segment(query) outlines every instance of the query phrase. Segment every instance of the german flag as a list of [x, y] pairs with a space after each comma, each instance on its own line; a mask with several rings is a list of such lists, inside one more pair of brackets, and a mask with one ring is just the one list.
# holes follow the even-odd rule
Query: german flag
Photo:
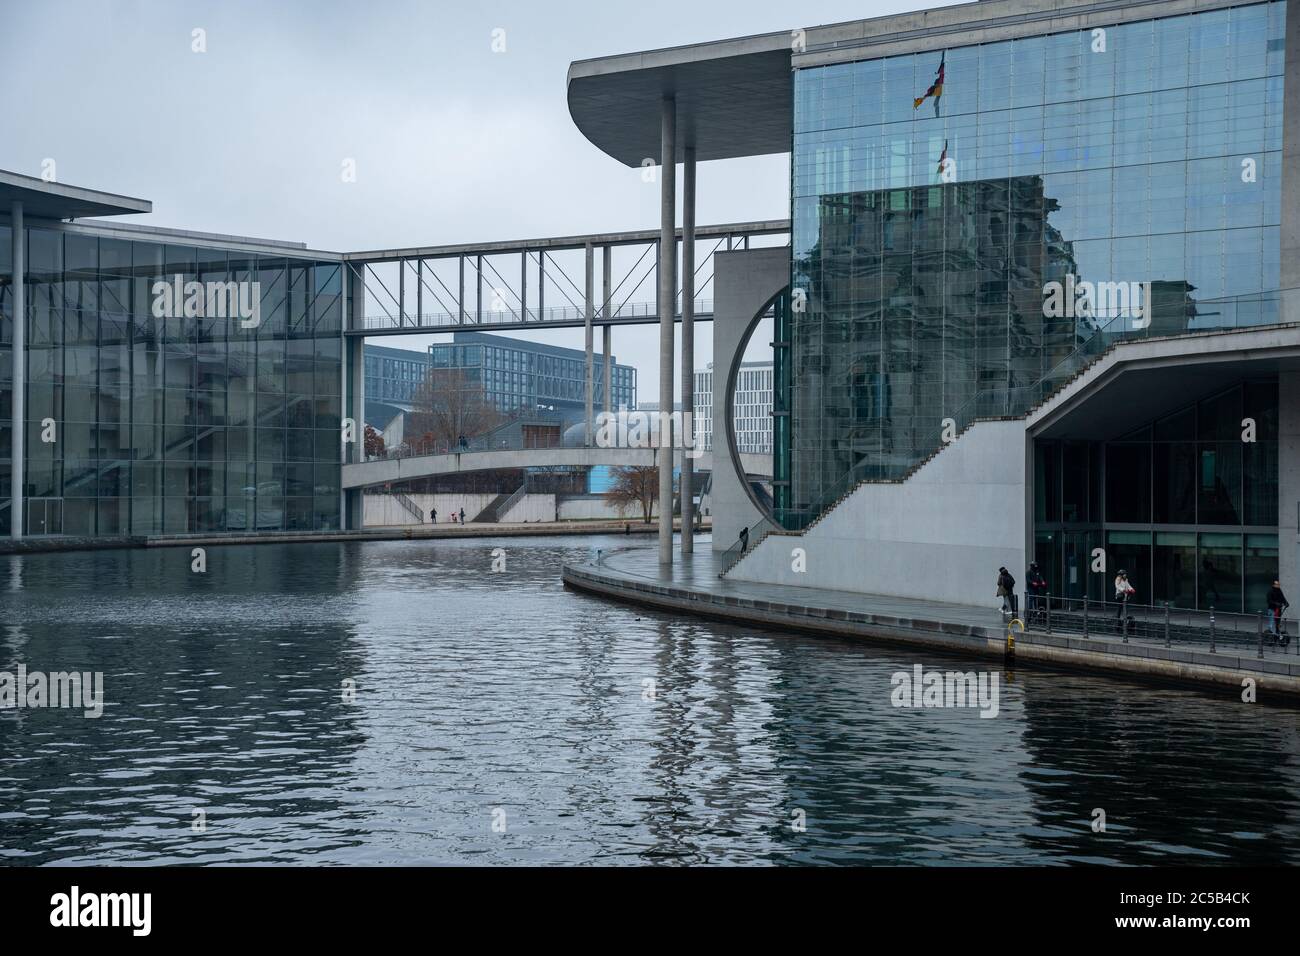
[[936, 78], [924, 95], [914, 100], [914, 110], [919, 108], [927, 99], [933, 97], [934, 101], [935, 117], [939, 117], [939, 105], [945, 80], [945, 72], [946, 50], [941, 56], [941, 61], [938, 68]]

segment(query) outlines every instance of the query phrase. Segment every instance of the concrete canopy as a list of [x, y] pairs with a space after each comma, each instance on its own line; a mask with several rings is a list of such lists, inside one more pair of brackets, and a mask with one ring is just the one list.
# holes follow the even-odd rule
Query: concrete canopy
[[670, 94], [676, 98], [678, 133], [676, 139], [678, 161], [682, 161], [686, 147], [695, 147], [697, 161], [790, 152], [793, 125], [792, 100], [791, 33], [785, 32], [573, 62], [568, 73], [568, 105], [575, 124], [595, 146], [626, 165], [636, 168], [649, 158], [658, 166], [660, 159], [660, 113], [662, 100]]
[[150, 213], [153, 205], [150, 201], [52, 182], [0, 169], [0, 211], [7, 213], [13, 201], [22, 201], [25, 215], [33, 217], [59, 220], [86, 217]]

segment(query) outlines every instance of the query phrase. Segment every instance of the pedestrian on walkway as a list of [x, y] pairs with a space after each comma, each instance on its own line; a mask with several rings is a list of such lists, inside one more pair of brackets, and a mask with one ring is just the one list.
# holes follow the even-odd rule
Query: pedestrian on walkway
[[1005, 567], [1000, 567], [997, 582], [997, 596], [1003, 597], [1002, 610], [1004, 614], [1009, 614], [1014, 617], [1018, 611], [1018, 600], [1015, 592], [1016, 582], [1014, 578]]
[[740, 530], [739, 538], [742, 554], [746, 551], [748, 547], [749, 532], [747, 527], [745, 527]]
[[1036, 612], [1042, 611], [1045, 606], [1045, 596], [1048, 590], [1048, 585], [1036, 562], [1032, 562], [1029, 566], [1027, 573], [1027, 585], [1030, 595], [1029, 599], [1030, 603], [1028, 610], [1031, 616]]
[[1280, 585], [1280, 580], [1275, 580], [1267, 595], [1267, 603], [1270, 633], [1275, 640], [1279, 635], [1281, 617], [1284, 610], [1290, 606]]
[[465, 513], [463, 507], [459, 510], [459, 523], [463, 525], [465, 522]]
[[1130, 582], [1126, 570], [1120, 569], [1114, 581], [1114, 599], [1118, 604], [1116, 621], [1123, 621], [1126, 616], [1126, 605], [1136, 590]]
[[431, 523], [437, 525], [437, 509], [431, 509]]

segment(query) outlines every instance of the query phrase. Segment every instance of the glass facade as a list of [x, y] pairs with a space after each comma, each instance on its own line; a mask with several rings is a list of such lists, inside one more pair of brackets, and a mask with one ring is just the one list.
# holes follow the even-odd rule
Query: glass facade
[[426, 378], [430, 367], [429, 353], [367, 344], [364, 348], [364, 378], [365, 398], [367, 402], [387, 402], [410, 403], [415, 399], [417, 391]]
[[[1255, 612], [1261, 609], [1269, 586], [1278, 574], [1278, 383], [1276, 378], [1244, 381], [1111, 440], [1036, 440], [1034, 504], [1035, 554], [1053, 594], [1076, 598], [1108, 599], [1112, 574], [1092, 573], [1095, 549], [1104, 547], [1108, 570], [1127, 569], [1143, 603], [1169, 603], [1175, 607]], [[1254, 441], [1243, 441], [1243, 420], [1255, 422]]]
[[[1170, 333], [1278, 321], [1284, 4], [1273, 2], [1112, 26], [1099, 35], [1092, 29], [798, 70], [795, 76], [792, 287], [806, 293], [806, 307], [791, 316], [792, 501], [795, 525], [816, 516], [851, 479], [903, 477], [941, 446], [947, 420], [960, 427], [977, 417], [1022, 415], [1117, 335]], [[1112, 298], [1070, 315], [1045, 315], [1048, 284], [1076, 282], [1145, 288], [1147, 326], [1140, 325]], [[943, 66], [943, 94], [915, 106]]]
[[[340, 264], [274, 254], [249, 254], [199, 245], [129, 240], [83, 230], [28, 225], [26, 274], [25, 533], [104, 536], [208, 532], [338, 529], [340, 513], [342, 310]], [[10, 517], [12, 379], [9, 349], [13, 340], [10, 228], [0, 232], [0, 483], [0, 533], [8, 533]], [[244, 328], [239, 317], [217, 317], [210, 308], [156, 308], [155, 282], [174, 283], [238, 283], [249, 293], [258, 282], [260, 323]]]

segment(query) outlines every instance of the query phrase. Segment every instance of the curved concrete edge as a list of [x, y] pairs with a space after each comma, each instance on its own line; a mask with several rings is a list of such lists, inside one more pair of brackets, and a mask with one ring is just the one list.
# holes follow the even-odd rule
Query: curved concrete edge
[[[731, 623], [742, 623], [819, 634], [828, 634], [889, 645], [901, 645], [1005, 661], [1005, 636], [1001, 631], [977, 625], [962, 625], [719, 595], [611, 574], [591, 564], [562, 566], [562, 581], [567, 587], [627, 603], [681, 612]], [[1300, 665], [1182, 649], [1110, 642], [1104, 640], [1029, 632], [1016, 635], [1015, 663], [1106, 674], [1134, 680], [1191, 687], [1211, 692], [1227, 692], [1230, 700], [1239, 701], [1245, 679], [1254, 680], [1257, 701], [1300, 706]]]

